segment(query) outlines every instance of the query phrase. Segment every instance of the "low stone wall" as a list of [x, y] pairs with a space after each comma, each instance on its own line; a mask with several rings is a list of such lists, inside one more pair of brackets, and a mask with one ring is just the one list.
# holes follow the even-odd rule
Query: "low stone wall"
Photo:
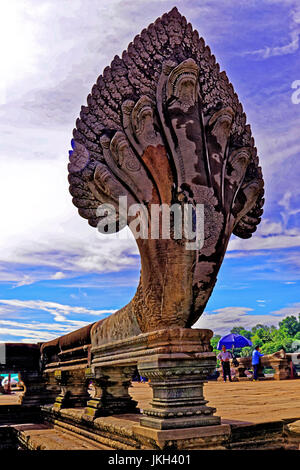
[[[177, 328], [170, 328], [140, 335], [126, 339], [92, 347], [85, 343], [78, 347], [73, 344], [68, 344], [74, 349], [66, 349], [59, 354], [60, 360], [45, 364], [43, 374], [47, 389], [56, 382], [59, 392], [54, 400], [53, 412], [69, 408], [85, 408], [84, 419], [91, 422], [101, 416], [129, 413], [138, 413], [141, 426], [159, 429], [169, 429], [215, 425], [220, 423], [220, 418], [214, 415], [215, 409], [206, 405], [203, 393], [203, 386], [207, 376], [215, 369], [216, 359], [209, 341], [213, 333], [209, 330]], [[141, 413], [128, 391], [133, 375], [138, 368], [140, 375], [149, 379], [153, 394], [152, 406]], [[96, 392], [92, 398], [88, 394], [88, 385], [92, 381]], [[51, 351], [56, 347], [51, 343]], [[45, 344], [44, 351], [48, 348]]]
[[[285, 380], [290, 378], [291, 371], [288, 359], [285, 352], [282, 350], [272, 354], [261, 357], [261, 365], [258, 373], [259, 377], [263, 377], [263, 368], [267, 367], [275, 370], [274, 377], [272, 377], [276, 380]], [[252, 362], [252, 357], [244, 357], [238, 358], [239, 366], [235, 369], [237, 369], [237, 378], [246, 377], [245, 370], [253, 369]]]
[[[264, 376], [263, 370], [265, 367], [275, 370], [274, 376], [270, 379], [279, 380], [285, 380], [291, 378], [291, 374], [290, 359], [288, 355], [282, 350], [270, 355], [266, 355], [261, 357], [261, 361], [260, 366], [258, 370], [258, 378], [262, 379], [266, 379]], [[252, 357], [239, 357], [238, 360], [238, 367], [231, 366], [231, 368], [234, 372], [232, 379], [235, 381], [242, 380], [251, 380], [252, 376], [248, 377], [244, 372], [248, 370], [253, 370], [252, 361]], [[221, 366], [218, 370], [220, 374], [218, 379], [219, 381], [223, 380], [222, 369]]]

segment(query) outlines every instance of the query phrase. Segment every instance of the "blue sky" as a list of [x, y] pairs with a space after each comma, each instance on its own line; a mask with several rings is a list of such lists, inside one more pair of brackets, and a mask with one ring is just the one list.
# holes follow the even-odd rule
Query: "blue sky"
[[254, 135], [265, 180], [266, 200], [263, 220], [253, 238], [245, 241], [232, 237], [216, 286], [203, 315], [195, 326], [213, 329], [217, 333], [225, 334], [235, 325], [252, 326], [257, 323], [276, 324], [285, 316], [300, 312], [299, 286], [300, 282], [300, 139], [300, 106], [292, 103], [292, 83], [300, 78], [300, 0], [252, 0], [154, 1], [128, 0], [104, 2], [99, 0], [12, 0], [1, 3], [1, 35], [2, 78], [0, 92], [0, 175], [1, 226], [0, 237], [0, 341], [45, 341], [102, 318], [127, 303], [135, 293], [139, 277], [139, 256], [133, 237], [101, 235], [79, 216], [68, 192], [67, 171], [68, 152], [73, 128], [80, 109], [97, 77], [116, 54], [121, 54], [133, 37], [175, 4], [204, 38], [232, 83], [242, 103]]

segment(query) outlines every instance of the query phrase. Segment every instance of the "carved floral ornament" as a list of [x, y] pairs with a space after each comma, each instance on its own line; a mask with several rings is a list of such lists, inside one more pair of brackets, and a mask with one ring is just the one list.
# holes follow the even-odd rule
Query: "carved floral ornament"
[[151, 223], [151, 206], [155, 204], [204, 205], [204, 242], [201, 249], [187, 252], [181, 239], [137, 239], [142, 265], [140, 282], [135, 297], [127, 306], [94, 326], [93, 330], [99, 344], [108, 339], [119, 339], [149, 331], [172, 326], [191, 327], [202, 313], [214, 286], [231, 234], [248, 239], [256, 229], [263, 211], [263, 179], [250, 127], [237, 96], [225, 73], [221, 72], [208, 46], [176, 8], [158, 19], [133, 40], [121, 57], [117, 56], [98, 79], [87, 99], [87, 106], [83, 106], [73, 134], [69, 168], [70, 192], [81, 216], [88, 219], [90, 225], [96, 227], [100, 219], [97, 215], [99, 204], [110, 203], [118, 210], [118, 198], [126, 196], [129, 205], [144, 204]]

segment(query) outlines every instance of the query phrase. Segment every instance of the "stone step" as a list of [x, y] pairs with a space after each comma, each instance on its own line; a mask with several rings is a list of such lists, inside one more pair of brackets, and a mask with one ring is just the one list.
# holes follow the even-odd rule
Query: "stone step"
[[112, 448], [101, 443], [89, 439], [84, 436], [76, 434], [66, 429], [61, 429], [43, 424], [25, 423], [27, 424], [16, 425], [12, 425], [16, 439], [21, 449], [30, 450], [112, 450]]

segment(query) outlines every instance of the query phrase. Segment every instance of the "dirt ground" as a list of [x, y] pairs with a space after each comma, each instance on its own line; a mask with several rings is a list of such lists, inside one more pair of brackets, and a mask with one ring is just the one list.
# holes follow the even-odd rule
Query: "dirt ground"
[[[247, 382], [249, 381], [237, 382], [210, 382], [204, 385], [204, 395], [209, 405], [217, 408], [216, 415], [221, 416], [223, 420], [233, 420], [256, 423], [291, 418], [300, 418], [300, 379], [296, 380]], [[149, 385], [141, 383], [133, 383], [129, 390], [132, 397], [138, 401], [138, 406], [142, 409], [148, 407], [151, 400], [152, 393]], [[0, 405], [18, 403], [20, 397], [20, 393], [15, 393], [11, 395], [0, 395]]]

